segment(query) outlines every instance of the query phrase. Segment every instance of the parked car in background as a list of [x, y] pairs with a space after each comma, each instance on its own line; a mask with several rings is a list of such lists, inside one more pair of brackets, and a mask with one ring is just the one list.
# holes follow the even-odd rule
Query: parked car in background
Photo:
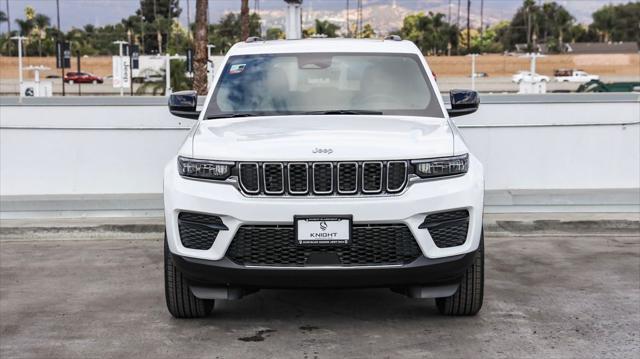
[[[482, 78], [490, 76], [485, 72], [476, 72], [473, 76], [474, 77], [477, 78]], [[469, 77], [472, 77], [472, 76], [471, 74]]]
[[604, 83], [599, 80], [592, 80], [588, 82], [580, 85], [576, 92], [640, 92], [640, 82], [622, 82]]
[[560, 69], [554, 71], [555, 80], [559, 82], [568, 82], [585, 83], [594, 80], [599, 80], [599, 75], [591, 75], [584, 71], [580, 70], [571, 69], [571, 70]]
[[519, 84], [519, 83], [523, 81], [534, 82], [549, 82], [550, 78], [547, 76], [541, 75], [536, 73], [532, 73], [529, 71], [519, 71], [519, 72], [513, 75], [512, 78], [512, 82]]
[[103, 78], [90, 73], [84, 72], [67, 72], [64, 78], [65, 82], [70, 84], [79, 83], [91, 83], [96, 84], [100, 83], [101, 85], [104, 81]]
[[139, 75], [133, 78], [133, 82], [138, 83], [149, 83], [164, 82], [165, 80], [164, 76], [162, 72], [151, 69], [146, 69], [142, 71], [141, 71]]

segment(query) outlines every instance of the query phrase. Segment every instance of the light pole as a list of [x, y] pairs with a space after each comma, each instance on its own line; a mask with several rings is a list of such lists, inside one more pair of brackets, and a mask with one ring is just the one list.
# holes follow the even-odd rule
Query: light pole
[[19, 74], [19, 97], [22, 97], [23, 72], [22, 53], [22, 40], [26, 39], [26, 37], [20, 36], [15, 36], [10, 38], [13, 40], [17, 40], [18, 42], [18, 54], [19, 60], [18, 64]]
[[215, 46], [216, 45], [208, 44], [207, 47], [207, 53], [208, 51], [207, 58], [208, 66], [210, 70], [208, 76], [208, 89], [210, 88], [213, 82], [215, 68], [214, 70], [214, 65], [211, 59], [212, 55], [212, 51]]
[[468, 56], [470, 56], [472, 61], [471, 78], [471, 89], [475, 91], [475, 87], [476, 69], [476, 57], [480, 54], [474, 53], [473, 53]]
[[118, 44], [119, 46], [119, 64], [120, 70], [119, 68], [120, 76], [120, 96], [124, 96], [124, 74], [125, 76], [123, 57], [123, 45], [128, 43], [125, 41], [114, 41], [113, 44]]

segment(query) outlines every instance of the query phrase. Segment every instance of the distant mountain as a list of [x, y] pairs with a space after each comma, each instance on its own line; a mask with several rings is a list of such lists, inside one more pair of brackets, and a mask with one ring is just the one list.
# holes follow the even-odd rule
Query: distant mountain
[[[401, 27], [404, 17], [410, 14], [420, 12], [439, 12], [451, 17], [452, 24], [458, 22], [461, 27], [466, 27], [467, 0], [363, 0], [363, 22], [371, 24], [377, 33], [385, 34]], [[345, 30], [347, 14], [346, 8], [347, 0], [303, 0], [303, 28], [312, 27], [315, 19], [328, 20], [341, 26], [341, 30]], [[510, 20], [522, 4], [522, 0], [484, 0], [483, 21], [485, 25], [491, 25], [503, 20]], [[579, 23], [590, 23], [592, 13], [604, 5], [629, 2], [629, 0], [555, 0], [560, 4], [566, 7]], [[279, 1], [274, 0], [266, 1], [262, 0], [260, 7], [260, 14], [264, 21], [264, 28], [284, 26], [284, 4], [279, 5]], [[470, 18], [472, 27], [480, 27], [480, 0], [472, 0]], [[355, 24], [357, 0], [349, 0], [350, 9], [349, 16], [350, 23]], [[540, 3], [548, 2], [551, 0], [535, 0]]]

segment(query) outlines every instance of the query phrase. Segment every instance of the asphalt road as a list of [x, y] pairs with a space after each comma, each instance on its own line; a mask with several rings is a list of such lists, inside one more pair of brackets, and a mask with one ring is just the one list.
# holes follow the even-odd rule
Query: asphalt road
[[579, 358], [640, 357], [640, 237], [507, 237], [486, 239], [487, 264], [485, 306], [478, 316], [470, 318], [450, 318], [439, 316], [432, 300], [408, 299], [384, 289], [348, 290], [263, 291], [238, 301], [218, 301], [213, 317], [203, 320], [175, 320], [166, 312], [162, 283], [162, 242], [148, 240], [38, 241], [0, 242], [0, 358], [100, 358], [166, 357], [199, 358], [448, 358], [452, 357]]

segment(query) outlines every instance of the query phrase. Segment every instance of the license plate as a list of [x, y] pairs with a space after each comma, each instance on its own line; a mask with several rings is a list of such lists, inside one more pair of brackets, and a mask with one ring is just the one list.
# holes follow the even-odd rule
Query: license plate
[[344, 245], [349, 244], [351, 238], [352, 216], [316, 216], [312, 217], [302, 216], [297, 216], [294, 218], [295, 224], [295, 234], [298, 244], [303, 245]]

